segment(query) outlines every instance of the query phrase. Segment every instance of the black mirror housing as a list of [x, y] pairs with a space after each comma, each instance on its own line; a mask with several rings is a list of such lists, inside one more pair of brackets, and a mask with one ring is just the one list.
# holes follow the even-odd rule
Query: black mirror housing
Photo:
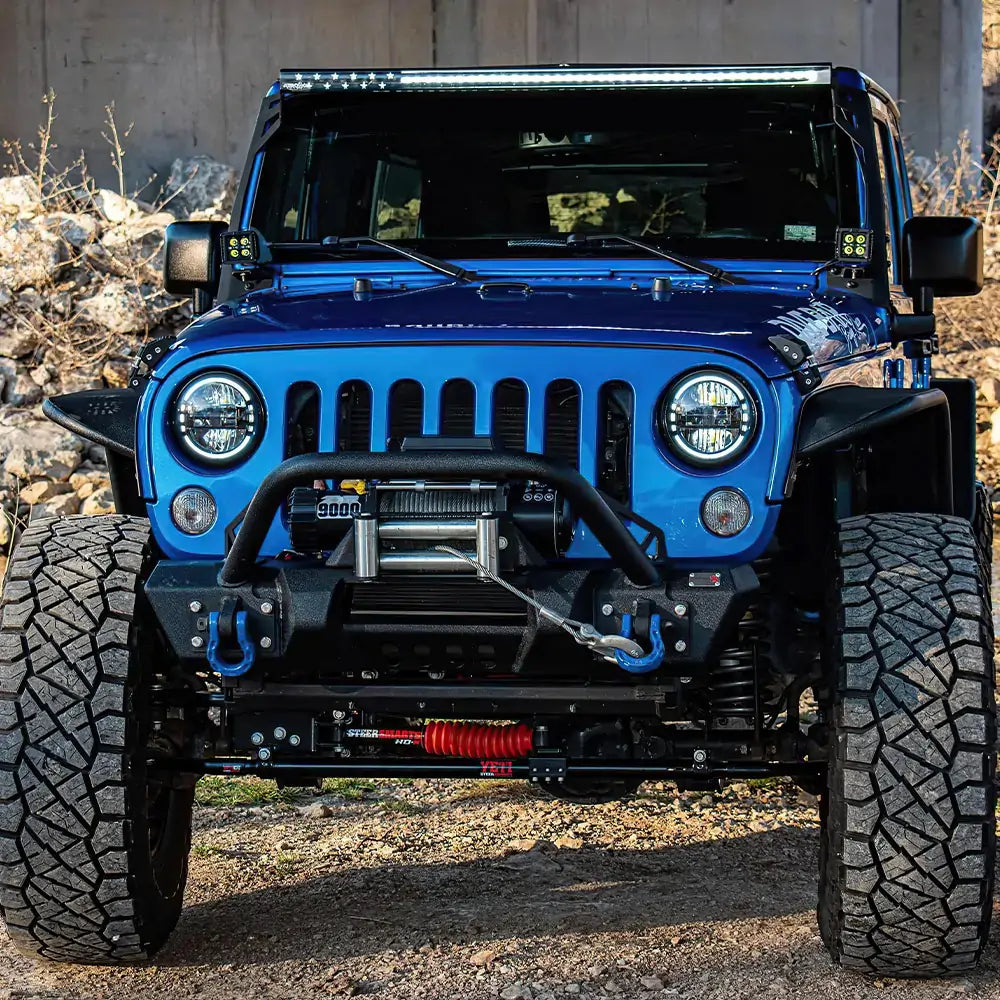
[[220, 222], [181, 221], [170, 224], [165, 233], [163, 276], [165, 290], [169, 293], [183, 295], [194, 295], [199, 292], [214, 296], [218, 288], [221, 266], [220, 237], [228, 228], [227, 224]]
[[926, 295], [949, 297], [977, 295], [982, 289], [984, 280], [983, 260], [984, 241], [982, 224], [976, 218], [956, 216], [916, 216], [905, 221], [903, 229], [901, 269], [903, 290], [916, 300]]

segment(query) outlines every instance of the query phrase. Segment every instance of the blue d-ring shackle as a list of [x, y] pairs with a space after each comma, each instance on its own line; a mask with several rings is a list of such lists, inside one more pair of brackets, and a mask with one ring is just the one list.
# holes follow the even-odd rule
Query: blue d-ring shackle
[[207, 646], [207, 656], [210, 666], [220, 675], [226, 677], [238, 677], [252, 669], [255, 657], [255, 647], [247, 632], [247, 613], [243, 610], [236, 612], [235, 619], [236, 640], [242, 652], [242, 658], [236, 662], [230, 662], [220, 655], [219, 619], [221, 614], [216, 610], [209, 614], [209, 640]]
[[[637, 674], [642, 674], [654, 671], [662, 664], [665, 654], [665, 647], [660, 633], [661, 621], [661, 616], [655, 613], [650, 616], [650, 626], [649, 630], [652, 649], [649, 653], [642, 657], [632, 657], [622, 650], [615, 650], [616, 661], [621, 668], [630, 673]], [[632, 637], [633, 615], [625, 613], [623, 617], [621, 634], [628, 639]]]

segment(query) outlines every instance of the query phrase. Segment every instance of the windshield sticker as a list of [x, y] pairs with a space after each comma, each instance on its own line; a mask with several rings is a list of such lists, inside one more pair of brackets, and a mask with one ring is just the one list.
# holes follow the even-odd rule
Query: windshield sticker
[[[817, 301], [765, 321], [804, 340], [814, 355], [819, 359], [858, 351], [871, 342], [871, 331], [864, 318], [856, 314], [841, 312], [826, 303]], [[843, 344], [843, 350], [837, 348]]]
[[788, 241], [802, 241], [815, 242], [817, 235], [817, 229], [815, 225], [793, 224], [786, 224], [784, 227], [784, 239]]

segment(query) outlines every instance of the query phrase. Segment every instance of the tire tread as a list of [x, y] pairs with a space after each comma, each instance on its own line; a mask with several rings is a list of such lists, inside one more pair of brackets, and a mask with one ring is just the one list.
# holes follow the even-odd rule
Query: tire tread
[[846, 967], [883, 975], [917, 977], [953, 974], [973, 969], [986, 942], [992, 908], [996, 793], [994, 784], [996, 731], [992, 622], [985, 554], [968, 520], [931, 514], [874, 514], [845, 519], [839, 525], [837, 619], [833, 626], [832, 665], [837, 682], [821, 867], [819, 918], [823, 937], [834, 958]]

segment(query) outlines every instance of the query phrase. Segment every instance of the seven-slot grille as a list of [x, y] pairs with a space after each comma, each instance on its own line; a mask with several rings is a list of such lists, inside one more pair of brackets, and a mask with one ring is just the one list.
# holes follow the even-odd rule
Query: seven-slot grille
[[[361, 379], [344, 382], [339, 389], [336, 428], [336, 448], [345, 451], [365, 451], [398, 448], [405, 438], [431, 433], [451, 437], [490, 436], [497, 447], [517, 452], [528, 450], [531, 441], [550, 459], [579, 469], [582, 443], [596, 456], [597, 480], [602, 489], [626, 503], [630, 497], [633, 394], [628, 384], [612, 380], [604, 384], [598, 393], [596, 414], [591, 408], [585, 428], [580, 388], [574, 380], [563, 378], [548, 382], [539, 398], [530, 398], [527, 384], [516, 378], [504, 378], [488, 388], [488, 412], [472, 381], [459, 378], [446, 381], [439, 391], [437, 402], [427, 400], [421, 383], [412, 379], [397, 380], [388, 389], [384, 441], [374, 441], [373, 401], [371, 387]], [[298, 433], [298, 440], [316, 436]], [[533, 435], [529, 428], [529, 420], [536, 423]]]

